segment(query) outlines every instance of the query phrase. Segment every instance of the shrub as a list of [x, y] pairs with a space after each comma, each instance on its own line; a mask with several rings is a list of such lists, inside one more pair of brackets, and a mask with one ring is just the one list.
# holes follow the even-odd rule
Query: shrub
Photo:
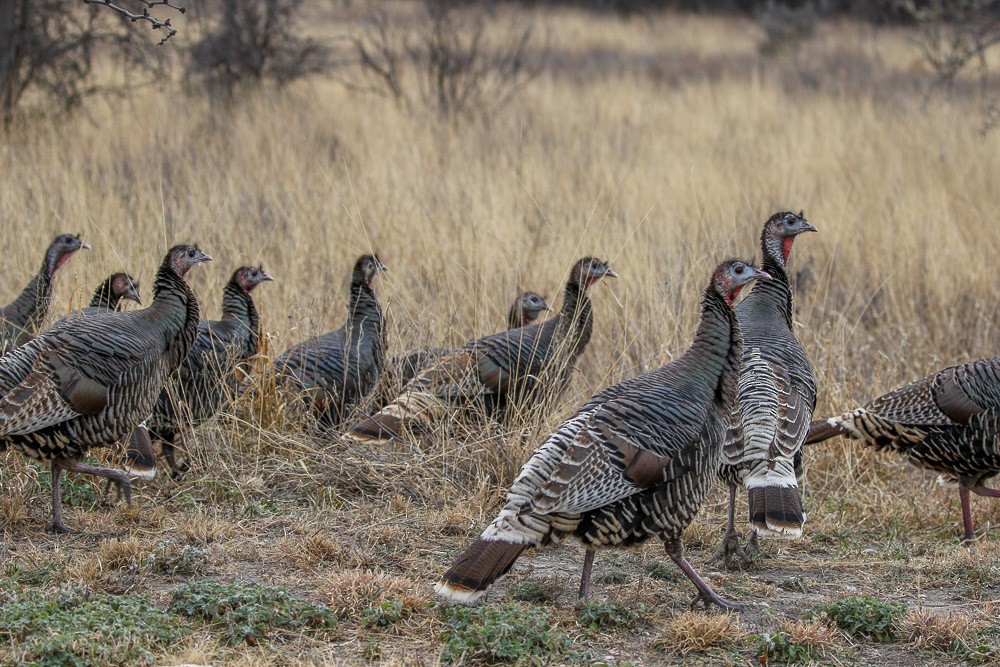
[[268, 81], [281, 88], [297, 79], [326, 70], [329, 66], [329, 49], [318, 41], [300, 36], [297, 29], [298, 16], [303, 0], [234, 0], [227, 3], [212, 3], [211, 23], [200, 40], [192, 46], [187, 73], [202, 79], [210, 89], [230, 95], [241, 85], [257, 85]]
[[[376, 10], [360, 31], [351, 36], [351, 42], [357, 61], [356, 78], [344, 82], [350, 88], [389, 97], [405, 108], [412, 109], [419, 103], [422, 108], [436, 111], [440, 116], [452, 121], [469, 116], [486, 117], [506, 104], [541, 73], [548, 50], [535, 48], [532, 26], [503, 20], [488, 3], [466, 5], [442, 0], [424, 0], [424, 16], [418, 21], [408, 20], [406, 26], [394, 25], [385, 11]], [[414, 85], [419, 92], [416, 96], [411, 92]]]

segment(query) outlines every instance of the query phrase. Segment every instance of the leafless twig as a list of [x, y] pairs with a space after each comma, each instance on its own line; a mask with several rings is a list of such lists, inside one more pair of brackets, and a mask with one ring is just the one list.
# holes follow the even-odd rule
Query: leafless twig
[[95, 4], [104, 6], [120, 14], [133, 22], [146, 21], [150, 22], [152, 30], [165, 29], [165, 35], [158, 44], [162, 45], [178, 31], [171, 26], [171, 19], [160, 20], [150, 14], [149, 10], [157, 6], [164, 6], [177, 11], [181, 14], [185, 14], [185, 7], [174, 4], [168, 0], [136, 0], [144, 5], [141, 14], [130, 11], [109, 0], [83, 0], [84, 4]]

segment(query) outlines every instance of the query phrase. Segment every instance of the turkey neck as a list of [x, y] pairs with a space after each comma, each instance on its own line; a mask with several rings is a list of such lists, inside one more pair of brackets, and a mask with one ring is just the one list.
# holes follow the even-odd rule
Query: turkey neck
[[89, 304], [89, 307], [105, 308], [111, 310], [116, 310], [122, 298], [114, 296], [114, 288], [113, 284], [114, 278], [113, 276], [106, 279], [95, 291]]
[[351, 284], [349, 295], [348, 310], [349, 324], [353, 333], [362, 334], [365, 330], [379, 332], [382, 327], [382, 313], [376, 297], [372, 289], [361, 279], [354, 279]]
[[235, 276], [223, 287], [222, 312], [222, 321], [236, 321], [245, 326], [250, 336], [251, 348], [256, 351], [258, 346], [259, 334], [259, 315], [251, 295], [242, 289]]
[[760, 280], [755, 283], [752, 290], [738, 306], [739, 311], [743, 313], [754, 310], [759, 311], [767, 310], [783, 318], [792, 331], [792, 294], [784, 262], [769, 248], [766, 242], [762, 243], [763, 269], [772, 276], [771, 280]]
[[32, 279], [6, 310], [8, 321], [18, 320], [15, 324], [22, 326], [25, 330], [33, 332], [46, 317], [52, 296], [51, 280], [49, 276], [49, 262], [47, 258], [40, 270]]
[[507, 325], [507, 330], [523, 327], [523, 311], [519, 303], [515, 303], [508, 312]]
[[567, 282], [560, 312], [558, 325], [554, 333], [556, 341], [568, 341], [570, 354], [575, 355], [582, 353], [589, 341], [592, 333], [593, 321], [592, 306], [585, 287], [582, 287], [576, 279], [572, 279]]
[[723, 405], [727, 405], [736, 399], [742, 355], [743, 341], [739, 322], [733, 310], [712, 285], [704, 293], [701, 305], [701, 318], [691, 347], [683, 357], [691, 357], [691, 362], [707, 369], [705, 378], [715, 383], [716, 398]]
[[195, 295], [185, 281], [171, 269], [169, 255], [158, 269], [153, 285], [153, 299], [151, 305], [144, 312], [148, 314], [165, 335], [165, 349], [171, 368], [176, 368], [186, 356], [198, 333], [199, 313], [199, 306]]

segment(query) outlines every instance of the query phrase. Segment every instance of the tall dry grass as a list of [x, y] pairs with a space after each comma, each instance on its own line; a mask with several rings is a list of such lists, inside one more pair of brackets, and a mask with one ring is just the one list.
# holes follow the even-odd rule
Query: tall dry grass
[[[256, 291], [271, 354], [343, 322], [348, 273], [356, 256], [375, 249], [390, 269], [377, 288], [388, 312], [390, 350], [456, 343], [501, 328], [506, 306], [518, 289], [533, 289], [556, 302], [571, 263], [589, 253], [608, 259], [622, 277], [594, 289], [595, 334], [568, 394], [551, 414], [522, 432], [438, 443], [430, 451], [362, 452], [238, 420], [223, 421], [195, 435], [202, 468], [241, 479], [269, 470], [261, 461], [286, 462], [285, 474], [336, 485], [361, 474], [356, 492], [410, 493], [429, 503], [443, 497], [492, 503], [537, 439], [584, 398], [603, 386], [664, 363], [685, 349], [696, 322], [699, 296], [715, 263], [729, 255], [754, 256], [761, 224], [775, 209], [802, 209], [821, 232], [799, 240], [792, 267], [803, 272], [796, 304], [797, 331], [813, 362], [820, 391], [818, 414], [837, 412], [944, 364], [996, 353], [996, 257], [1000, 248], [1000, 227], [995, 218], [1000, 157], [997, 134], [981, 135], [975, 101], [965, 96], [923, 98], [920, 55], [906, 33], [849, 24], [828, 24], [799, 52], [765, 60], [756, 52], [762, 31], [748, 21], [665, 15], [629, 19], [563, 10], [521, 12], [548, 33], [551, 63], [541, 78], [490, 121], [447, 125], [427, 113], [402, 111], [384, 99], [350, 92], [332, 80], [315, 80], [281, 92], [258, 91], [227, 105], [171, 81], [121, 100], [98, 101], [69, 119], [25, 118], [0, 146], [0, 227], [6, 248], [0, 300], [12, 298], [37, 267], [51, 235], [79, 231], [95, 248], [74, 258], [57, 279], [55, 316], [85, 301], [103, 275], [124, 268], [148, 285], [166, 246], [195, 240], [216, 259], [191, 277], [207, 317], [217, 316], [222, 287], [237, 264], [260, 261], [277, 280]], [[853, 521], [877, 523], [888, 502], [887, 476], [943, 507], [952, 494], [935, 491], [929, 478], [845, 446], [809, 452], [810, 491], [822, 498], [848, 493], [868, 499]], [[353, 15], [338, 17], [314, 7], [313, 31], [332, 34], [350, 29]], [[412, 489], [428, 479], [447, 481], [445, 490]], [[332, 474], [301, 464], [322, 456]]]

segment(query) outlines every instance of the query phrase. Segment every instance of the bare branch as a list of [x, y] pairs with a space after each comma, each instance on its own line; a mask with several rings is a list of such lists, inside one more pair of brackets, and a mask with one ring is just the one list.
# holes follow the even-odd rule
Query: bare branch
[[149, 22], [153, 30], [164, 29], [166, 34], [157, 45], [163, 45], [168, 39], [176, 34], [177, 30], [172, 27], [170, 19], [160, 20], [150, 14], [149, 10], [157, 6], [164, 6], [177, 11], [181, 14], [185, 14], [185, 8], [174, 4], [168, 0], [136, 0], [144, 5], [143, 9], [141, 14], [134, 13], [109, 0], [82, 0], [84, 4], [95, 4], [104, 6], [122, 15], [134, 23], [141, 21]]

